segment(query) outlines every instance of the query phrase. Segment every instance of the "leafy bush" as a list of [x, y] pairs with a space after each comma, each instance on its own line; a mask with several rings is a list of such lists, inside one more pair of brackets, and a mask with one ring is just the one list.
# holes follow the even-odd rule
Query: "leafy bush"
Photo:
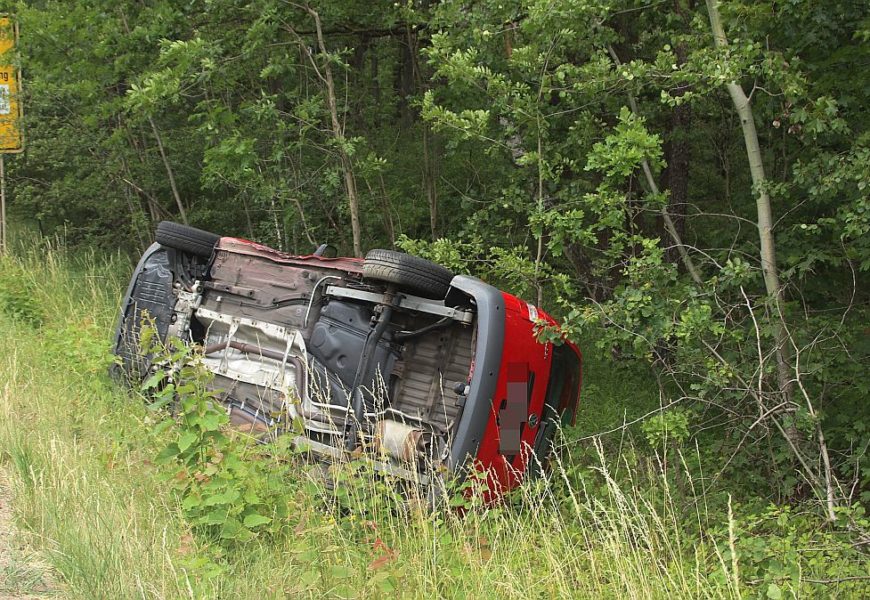
[[41, 326], [44, 318], [40, 304], [36, 296], [35, 286], [24, 269], [18, 264], [4, 257], [0, 257], [0, 310], [12, 318], [29, 324], [35, 327]]
[[[168, 466], [167, 479], [180, 497], [182, 509], [195, 531], [225, 547], [248, 543], [259, 533], [276, 533], [276, 520], [286, 517], [288, 495], [292, 488], [286, 478], [287, 467], [269, 460], [264, 448], [255, 438], [233, 431], [228, 427], [229, 417], [217, 398], [217, 393], [209, 386], [211, 375], [193, 359], [193, 350], [178, 339], [170, 340], [166, 348], [156, 341], [153, 328], [145, 327], [140, 338], [146, 354], [155, 356], [158, 362], [175, 366], [170, 372], [159, 368], [139, 388], [152, 399], [149, 408], [152, 412], [162, 412], [165, 416], [157, 425], [154, 432], [158, 437], [167, 431], [170, 441], [157, 456], [157, 462]], [[171, 406], [172, 411], [168, 414], [164, 409]]]

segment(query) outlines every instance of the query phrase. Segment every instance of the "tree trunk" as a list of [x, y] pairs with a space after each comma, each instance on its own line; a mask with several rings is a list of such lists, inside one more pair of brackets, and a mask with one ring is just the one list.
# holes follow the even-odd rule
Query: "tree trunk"
[[407, 28], [404, 40], [399, 40], [399, 61], [395, 79], [396, 91], [398, 98], [399, 118], [403, 126], [408, 127], [413, 121], [414, 116], [410, 100], [414, 92], [415, 74], [415, 56], [413, 50], [415, 43], [415, 35]]
[[[756, 191], [757, 220], [760, 242], [762, 271], [766, 292], [774, 301], [776, 309], [774, 330], [777, 345], [776, 354], [779, 389], [785, 400], [790, 400], [792, 383], [788, 334], [783, 323], [783, 290], [780, 285], [776, 263], [772, 215], [766, 177], [753, 113], [749, 99], [740, 85], [733, 81], [725, 84], [740, 119], [753, 186]], [[728, 45], [718, 10], [717, 0], [706, 0], [715, 46], [720, 49]]]
[[365, 66], [370, 44], [370, 37], [365, 33], [361, 33], [349, 60], [349, 70], [351, 74], [351, 81], [353, 88], [358, 91], [350, 97], [349, 110], [351, 121], [357, 129], [363, 129], [365, 125], [364, 115], [365, 99], [369, 93], [368, 88], [369, 82], [365, 72]]
[[252, 240], [256, 238], [250, 213], [249, 206], [246, 194], [242, 194], [241, 198], [246, 221], [247, 231], [248, 238]]
[[[699, 285], [703, 283], [700, 273], [683, 242], [682, 238], [677, 230], [669, 213], [667, 205], [664, 205], [660, 212], [664, 223], [665, 229], [668, 233], [678, 251], [684, 265], [687, 271], [694, 282]], [[659, 187], [653, 176], [652, 171], [647, 160], [643, 158], [642, 165], [642, 169], [648, 186], [654, 195], [659, 195], [660, 192]], [[629, 93], [628, 97], [631, 110], [635, 115], [639, 115], [637, 104], [633, 94]], [[618, 56], [612, 46], [608, 45], [608, 51], [617, 66], [622, 64]]]
[[[540, 117], [540, 113], [538, 116], [537, 139], [537, 145], [538, 171], [536, 195], [536, 204], [538, 213], [542, 215], [544, 208], [544, 169], [543, 144]], [[544, 285], [540, 278], [540, 272], [542, 264], [544, 252], [544, 245], [543, 241], [544, 235], [543, 229], [537, 239], [536, 256], [534, 266], [534, 275], [536, 291], [536, 305], [542, 308], [543, 302], [543, 293]]]
[[5, 167], [3, 155], [0, 155], [0, 255], [5, 255], [7, 251], [7, 229], [6, 206], [5, 179]]
[[[792, 341], [785, 326], [783, 309], [784, 295], [779, 279], [775, 256], [775, 241], [772, 230], [773, 222], [766, 179], [759, 142], [750, 101], [741, 86], [734, 81], [726, 85], [740, 120], [754, 188], [758, 191], [756, 197], [763, 277], [767, 294], [774, 300], [776, 311], [774, 315], [774, 333], [777, 346], [776, 355], [779, 392], [785, 401], [792, 404], [792, 392], [793, 382], [797, 383], [805, 400], [809, 413], [816, 421], [816, 432], [820, 461], [819, 469], [821, 476], [814, 481], [818, 487], [825, 486], [824, 496], [828, 519], [832, 522], [836, 520], [835, 506], [834, 477], [826, 442], [819, 419], [809, 395], [801, 384], [799, 364], [794, 365], [795, 378], [791, 375]], [[706, 0], [715, 46], [720, 49], [728, 45], [720, 17], [716, 0]], [[797, 445], [800, 435], [794, 424], [783, 428], [775, 419], [774, 421], [797, 457], [801, 458]], [[804, 468], [809, 472], [809, 465], [805, 463]], [[798, 351], [796, 361], [801, 357]]]
[[396, 229], [393, 218], [393, 209], [389, 194], [386, 187], [383, 176], [380, 172], [378, 175], [381, 192], [382, 203], [384, 215], [384, 224], [392, 246], [395, 246], [397, 237], [396, 234]]
[[[688, 188], [690, 168], [691, 148], [687, 138], [690, 130], [692, 119], [692, 110], [688, 104], [680, 104], [672, 108], [669, 139], [667, 145], [666, 156], [667, 164], [665, 184], [670, 192], [668, 200], [667, 212], [671, 215], [675, 229], [680, 238], [685, 238], [685, 221], [688, 203]], [[678, 44], [675, 49], [676, 56], [680, 65], [685, 64], [687, 52], [684, 44]], [[671, 262], [679, 262], [679, 253], [676, 248], [669, 248], [667, 255]], [[675, 90], [674, 96], [679, 97], [685, 93], [686, 87]]]
[[429, 209], [430, 230], [432, 240], [435, 241], [438, 236], [438, 228], [437, 224], [438, 210], [438, 199], [437, 178], [435, 154], [429, 144], [435, 145], [432, 139], [432, 133], [428, 125], [423, 123], [423, 181]]
[[[345, 141], [344, 129], [339, 119], [335, 91], [334, 80], [329, 62], [319, 15], [316, 11], [306, 6], [306, 10], [314, 19], [319, 50], [324, 57], [322, 78], [326, 86], [327, 101], [331, 122], [332, 132], [335, 139], [343, 173], [345, 186], [350, 210], [354, 255], [362, 258], [361, 233], [359, 203], [356, 184], [352, 169], [352, 163], [344, 145]], [[304, 48], [311, 62], [316, 66], [314, 59], [309, 50]]]
[[178, 208], [182, 221], [185, 225], [189, 224], [184, 206], [181, 199], [176, 183], [173, 170], [166, 154], [160, 133], [152, 117], [149, 116], [148, 119], [155, 137], [162, 160], [169, 180], [172, 193]]
[[378, 53], [379, 49], [375, 44], [374, 50], [370, 53], [371, 57], [370, 68], [370, 79], [372, 83], [372, 96], [374, 103], [375, 110], [373, 112], [373, 124], [376, 128], [380, 126], [381, 104], [381, 94]]
[[[437, 170], [438, 164], [437, 137], [427, 122], [422, 122], [423, 184], [429, 208], [430, 231], [433, 242], [438, 238], [438, 179]], [[409, 32], [408, 37], [409, 46], [413, 43], [411, 50], [412, 69], [414, 76], [414, 90], [418, 93], [425, 93], [426, 87], [420, 66], [417, 60], [418, 52], [416, 45], [417, 37], [412, 37]]]

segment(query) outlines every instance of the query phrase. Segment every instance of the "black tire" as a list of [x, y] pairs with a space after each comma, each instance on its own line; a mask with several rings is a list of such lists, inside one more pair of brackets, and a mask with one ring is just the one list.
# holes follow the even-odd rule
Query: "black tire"
[[220, 238], [218, 235], [189, 226], [168, 221], [163, 221], [158, 224], [156, 231], [156, 241], [164, 246], [174, 248], [204, 258], [210, 258], [214, 248]]
[[380, 249], [370, 250], [366, 256], [363, 265], [363, 277], [369, 279], [394, 284], [399, 289], [406, 292], [428, 298], [439, 299], [444, 298], [454, 275], [451, 271], [442, 266], [419, 257], [395, 251]]

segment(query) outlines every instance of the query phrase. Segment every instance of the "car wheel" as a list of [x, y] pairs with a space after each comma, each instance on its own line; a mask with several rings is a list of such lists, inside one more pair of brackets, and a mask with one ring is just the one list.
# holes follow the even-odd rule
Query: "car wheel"
[[395, 251], [380, 249], [370, 250], [366, 256], [363, 265], [363, 277], [369, 279], [394, 284], [402, 291], [429, 298], [443, 298], [446, 294], [453, 277], [453, 273], [445, 267], [419, 257]]
[[162, 245], [180, 250], [202, 258], [210, 258], [214, 248], [221, 237], [216, 234], [192, 227], [168, 221], [163, 221], [158, 224], [156, 231], [156, 241]]

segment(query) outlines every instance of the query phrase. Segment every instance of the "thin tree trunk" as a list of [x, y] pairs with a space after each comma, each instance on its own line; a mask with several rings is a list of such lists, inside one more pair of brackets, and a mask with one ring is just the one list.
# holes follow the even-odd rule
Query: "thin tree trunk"
[[[422, 122], [423, 184], [429, 210], [430, 232], [433, 242], [438, 238], [438, 215], [437, 138], [428, 123]], [[408, 52], [407, 59], [411, 74], [406, 91], [409, 96], [415, 93], [424, 93], [426, 88], [418, 59], [419, 54], [418, 37], [408, 29], [406, 36]]]
[[157, 201], [153, 196], [129, 179], [122, 177], [122, 181], [136, 191], [140, 198], [144, 199], [147, 205], [151, 223], [156, 223], [164, 218], [170, 218], [171, 216]]
[[381, 90], [379, 76], [378, 46], [376, 45], [374, 49], [371, 53], [371, 63], [370, 79], [372, 83], [372, 96], [374, 101], [374, 105], [376, 108], [373, 113], [373, 124], [376, 128], [380, 126]]
[[[684, 244], [667, 209], [667, 205], [663, 205], [660, 212], [665, 228], [676, 247], [687, 271], [694, 282], [700, 286], [703, 282], [700, 273], [695, 265]], [[653, 194], [657, 196], [660, 194], [660, 189], [654, 178], [650, 167], [648, 161], [644, 159], [641, 166], [648, 186]], [[639, 115], [637, 104], [633, 94], [629, 93], [628, 97], [631, 110], [635, 115]], [[622, 64], [612, 46], [608, 45], [608, 51], [617, 66]]]
[[389, 194], [386, 188], [385, 182], [382, 174], [378, 172], [379, 185], [380, 185], [382, 201], [385, 219], [385, 224], [390, 241], [392, 246], [395, 246], [397, 237], [396, 234], [396, 229], [393, 218], [393, 209]]
[[429, 208], [430, 225], [430, 229], [432, 240], [435, 241], [438, 236], [438, 197], [437, 180], [436, 153], [432, 151], [430, 144], [434, 145], [434, 140], [431, 139], [432, 133], [427, 123], [423, 123], [423, 174], [424, 186]]
[[279, 246], [279, 250], [285, 251], [284, 239], [279, 222], [277, 215], [279, 211], [275, 201], [274, 195], [270, 199], [272, 211], [273, 221], [276, 233], [276, 242]]
[[[736, 81], [725, 84], [740, 119], [753, 185], [757, 192], [756, 202], [763, 277], [767, 294], [774, 299], [776, 311], [774, 318], [774, 334], [776, 342], [777, 379], [780, 393], [785, 401], [791, 403], [793, 380], [800, 384], [800, 379], [791, 375], [791, 341], [784, 322], [784, 292], [779, 280], [775, 254], [775, 241], [772, 230], [773, 220], [761, 151], [750, 101], [743, 89]], [[829, 521], [836, 521], [833, 476], [825, 438], [809, 396], [801, 386], [809, 412], [816, 420], [816, 431], [825, 490], [825, 500]], [[715, 48], [726, 48], [728, 44], [721, 21], [716, 0], [706, 0]], [[775, 423], [799, 459], [800, 455], [796, 448], [800, 435], [794, 424], [784, 428], [774, 419]], [[799, 375], [799, 370], [796, 366], [795, 373]], [[817, 478], [816, 484], [822, 486]]]
[[308, 226], [306, 217], [301, 203], [296, 197], [292, 197], [291, 200], [295, 205], [299, 213], [301, 222], [303, 229], [304, 234], [306, 238], [312, 247], [316, 248], [318, 246], [317, 242], [310, 233]]
[[[140, 205], [144, 204], [142, 212], [145, 216], [145, 208], [147, 208], [146, 220], [150, 215], [150, 223], [153, 224], [157, 222], [161, 219], [161, 214], [164, 210], [153, 196], [132, 181], [133, 177], [132, 172], [125, 158], [121, 155], [121, 162], [126, 178], [122, 177], [121, 180], [136, 192], [137, 196], [140, 200]], [[144, 164], [144, 161], [138, 152], [138, 148], [135, 143], [135, 138], [129, 135], [129, 131], [125, 129], [133, 147], [137, 150], [137, 155]]]
[[415, 67], [415, 57], [413, 49], [415, 43], [414, 34], [406, 27], [404, 43], [399, 40], [399, 60], [396, 73], [395, 84], [398, 98], [399, 118], [403, 126], [407, 127], [411, 125], [414, 120], [414, 112], [411, 105], [411, 97], [414, 93]]
[[254, 231], [247, 199], [246, 194], [241, 195], [242, 200], [243, 208], [246, 220], [247, 230], [247, 234], [250, 239], [255, 239]]
[[[776, 354], [779, 389], [785, 400], [790, 400], [791, 396], [792, 379], [790, 371], [789, 342], [788, 334], [783, 323], [783, 290], [780, 285], [775, 255], [775, 243], [772, 229], [773, 223], [764, 165], [750, 101], [743, 89], [736, 81], [725, 84], [740, 119], [753, 186], [757, 193], [756, 201], [757, 211], [757, 224], [760, 241], [762, 273], [767, 294], [774, 299], [776, 310], [774, 331], [777, 345]], [[706, 0], [715, 48], [725, 48], [728, 44], [718, 10], [717, 0]]]
[[[675, 229], [681, 238], [685, 237], [685, 229], [688, 200], [688, 188], [691, 163], [691, 147], [687, 139], [692, 124], [692, 110], [689, 104], [683, 103], [672, 108], [671, 117], [671, 124], [666, 154], [667, 159], [666, 184], [669, 191], [668, 206], [668, 213], [673, 220]], [[679, 65], [685, 65], [687, 53], [685, 44], [676, 44], [675, 52]], [[676, 263], [679, 259], [679, 252], [674, 248], [670, 248], [667, 254], [670, 261]], [[683, 96], [687, 90], [687, 86], [675, 90], [673, 96], [678, 97]]]
[[[538, 159], [537, 203], [537, 208], [539, 215], [543, 213], [544, 205], [544, 166], [542, 134], [541, 130], [540, 115], [538, 115], [537, 147]], [[537, 246], [534, 270], [534, 274], [536, 290], [536, 303], [538, 307], [542, 307], [543, 303], [543, 283], [539, 277], [541, 265], [543, 260], [544, 248], [543, 239], [544, 235], [543, 228], [537, 240]]]
[[363, 179], [370, 194], [373, 199], [379, 197], [381, 201], [384, 228], [390, 240], [391, 246], [395, 246], [396, 238], [395, 229], [392, 216], [392, 209], [383, 179], [382, 175], [378, 174], [380, 192], [376, 192], [367, 178]]
[[[145, 238], [137, 222], [140, 214], [144, 220], [144, 222], [147, 226], [148, 218], [142, 205], [142, 201], [138, 192], [136, 193], [139, 212], [137, 213], [136, 208], [133, 202], [131, 188], [125, 185], [125, 195], [131, 215], [131, 226], [134, 228], [140, 243], [141, 250], [144, 252], [148, 245], [147, 235]], [[121, 164], [122, 174], [129, 174], [130, 172], [122, 148], [118, 154]], [[116, 116], [117, 126], [117, 130], [128, 133], [120, 114]], [[123, 180], [123, 176], [118, 178]], [[121, 13], [123, 17], [123, 11]]]
[[[135, 232], [139, 242], [140, 251], [144, 253], [147, 248], [147, 244], [137, 223], [137, 215], [135, 207], [131, 197], [131, 191], [129, 187], [124, 187], [124, 194], [131, 217], [131, 225]], [[141, 211], [141, 204], [140, 209]]]
[[361, 128], [365, 125], [362, 109], [368, 83], [365, 71], [366, 60], [370, 45], [370, 38], [366, 33], [362, 33], [354, 47], [349, 63], [352, 82], [348, 88], [358, 90], [360, 93], [354, 95], [350, 110], [353, 122], [355, 122], [357, 127]]
[[[352, 163], [344, 145], [345, 140], [343, 128], [339, 119], [335, 91], [334, 81], [322, 30], [321, 20], [318, 13], [306, 5], [305, 10], [311, 15], [315, 22], [316, 35], [320, 53], [326, 58], [323, 62], [323, 73], [321, 77], [326, 85], [327, 101], [330, 116], [333, 135], [335, 139], [343, 172], [351, 218], [354, 256], [362, 257], [361, 233], [360, 221], [359, 202], [356, 184], [352, 169]], [[307, 47], [304, 47], [310, 61], [316, 66], [314, 59]]]
[[182, 221], [185, 225], [189, 224], [184, 206], [177, 188], [173, 170], [166, 154], [160, 133], [152, 117], [149, 116], [148, 119], [155, 137], [164, 166], [166, 170], [173, 196], [177, 205]]

